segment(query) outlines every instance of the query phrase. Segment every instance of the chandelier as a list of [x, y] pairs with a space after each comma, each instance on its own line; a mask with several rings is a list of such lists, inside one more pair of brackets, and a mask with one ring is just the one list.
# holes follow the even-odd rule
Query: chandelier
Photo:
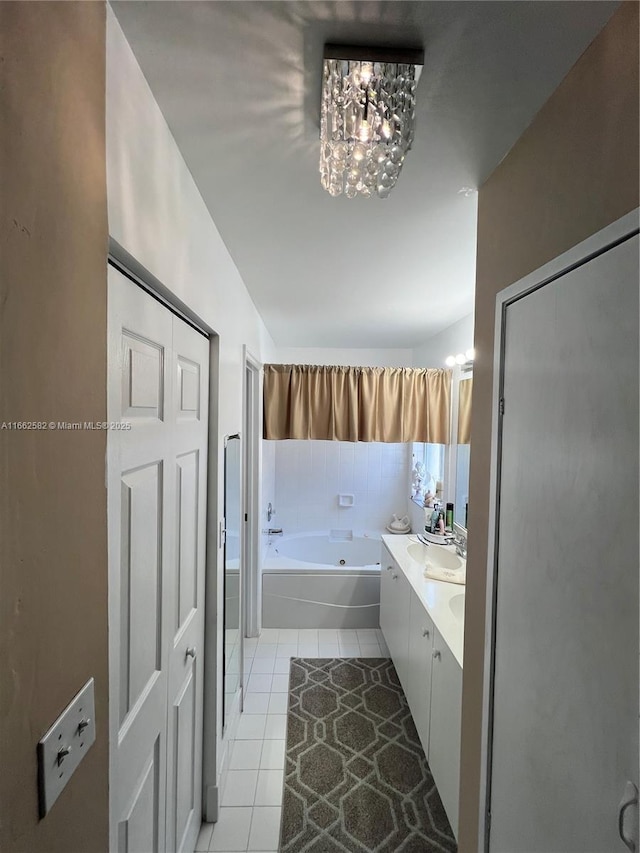
[[320, 137], [321, 141], [320, 170], [322, 187], [335, 197], [343, 193], [351, 199], [357, 196], [386, 198], [397, 181], [407, 152], [413, 142], [415, 113], [415, 90], [424, 59], [423, 50], [401, 50], [357, 48], [332, 45], [325, 45], [324, 58]]

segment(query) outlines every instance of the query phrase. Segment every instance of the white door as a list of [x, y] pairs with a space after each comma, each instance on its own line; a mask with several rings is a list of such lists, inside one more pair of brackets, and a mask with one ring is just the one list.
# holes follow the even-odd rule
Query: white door
[[208, 341], [115, 269], [109, 266], [109, 320], [108, 409], [110, 421], [120, 428], [110, 428], [108, 439], [108, 467], [110, 678], [110, 850], [120, 853], [150, 853], [192, 849], [201, 820], [202, 656], [198, 654], [203, 644], [208, 362]]
[[[627, 850], [619, 834], [618, 818], [628, 781], [638, 785], [638, 239], [637, 235], [511, 304], [506, 308], [500, 497], [495, 624], [495, 659], [490, 787], [489, 849], [495, 853], [612, 853]], [[626, 835], [634, 833], [632, 808], [622, 816]]]

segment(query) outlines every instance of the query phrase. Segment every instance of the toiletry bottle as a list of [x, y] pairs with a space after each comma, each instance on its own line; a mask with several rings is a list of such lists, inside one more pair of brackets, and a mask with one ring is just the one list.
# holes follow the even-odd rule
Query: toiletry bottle
[[440, 535], [444, 536], [445, 532], [445, 517], [444, 512], [440, 509], [439, 513], [437, 525], [437, 531]]
[[454, 507], [454, 503], [446, 503], [446, 510], [445, 525], [447, 530], [453, 530]]
[[433, 533], [437, 533], [438, 521], [439, 515], [439, 511], [436, 504], [433, 511], [431, 515], [430, 532]]

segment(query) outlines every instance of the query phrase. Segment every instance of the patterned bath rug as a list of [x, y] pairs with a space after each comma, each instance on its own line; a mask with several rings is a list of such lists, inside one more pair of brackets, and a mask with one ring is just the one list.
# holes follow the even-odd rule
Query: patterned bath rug
[[280, 853], [455, 853], [457, 846], [394, 667], [389, 658], [293, 659], [291, 663]]

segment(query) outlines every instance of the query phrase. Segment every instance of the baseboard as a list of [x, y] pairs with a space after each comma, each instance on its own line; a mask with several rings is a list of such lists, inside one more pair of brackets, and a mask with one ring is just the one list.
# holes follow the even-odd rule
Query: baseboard
[[205, 789], [204, 804], [204, 810], [203, 821], [209, 823], [217, 822], [219, 815], [219, 785], [210, 785]]

